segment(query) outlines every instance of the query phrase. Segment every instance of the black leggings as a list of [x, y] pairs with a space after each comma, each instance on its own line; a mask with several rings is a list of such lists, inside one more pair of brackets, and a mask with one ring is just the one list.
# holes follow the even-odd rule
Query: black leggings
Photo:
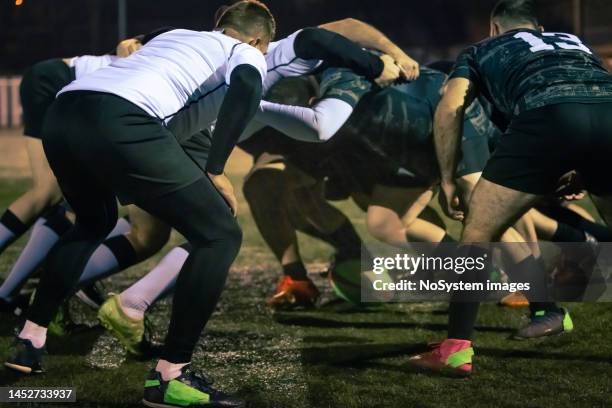
[[[170, 325], [162, 358], [174, 363], [189, 363], [194, 348], [206, 323], [213, 312], [223, 288], [229, 268], [240, 248], [242, 235], [239, 227], [229, 208], [209, 179], [203, 178], [188, 186], [150, 201], [136, 204], [171, 225], [187, 238], [193, 248], [177, 279]], [[47, 260], [47, 270], [42, 276], [35, 300], [29, 312], [29, 320], [43, 326], [48, 326], [58, 308], [76, 285], [88, 259], [116, 223], [117, 209], [114, 194], [101, 199], [99, 190], [94, 199], [86, 194], [68, 198], [77, 216], [75, 225], [52, 250]]]
[[73, 292], [91, 254], [103, 241], [117, 222], [116, 194], [127, 199], [182, 233], [193, 248], [177, 279], [172, 315], [163, 358], [174, 363], [188, 363], [202, 330], [213, 311], [223, 288], [229, 268], [237, 254], [241, 243], [241, 231], [227, 204], [211, 182], [178, 144], [173, 135], [158, 121], [127, 101], [112, 95], [88, 92], [62, 94], [52, 106], [45, 122], [43, 140], [46, 155], [64, 195], [76, 214], [76, 224], [57, 244], [48, 255], [46, 268], [29, 314], [29, 320], [47, 327], [61, 303]]

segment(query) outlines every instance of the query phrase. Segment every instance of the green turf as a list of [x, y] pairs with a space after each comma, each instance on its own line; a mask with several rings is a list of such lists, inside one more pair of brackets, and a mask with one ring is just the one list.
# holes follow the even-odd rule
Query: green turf
[[[504, 310], [490, 304], [482, 308], [476, 340], [475, 372], [472, 378], [461, 380], [441, 378], [410, 372], [405, 363], [409, 353], [422, 350], [425, 342], [444, 337], [447, 307], [443, 304], [399, 304], [360, 309], [335, 301], [326, 281], [313, 273], [316, 282], [323, 292], [324, 306], [316, 310], [271, 315], [264, 306], [264, 298], [270, 294], [280, 270], [258, 234], [242, 200], [240, 222], [245, 232], [243, 248], [230, 276], [228, 287], [195, 355], [195, 363], [215, 377], [217, 384], [248, 399], [253, 407], [544, 407], [612, 407], [612, 342], [610, 338], [612, 311], [609, 304], [569, 305], [576, 327], [574, 333], [541, 342], [517, 342], [506, 339], [522, 321], [523, 312]], [[145, 374], [152, 363], [132, 360], [123, 356], [116, 343], [99, 328], [93, 327], [68, 337], [49, 339], [48, 375], [20, 379], [0, 370], [0, 385], [31, 386], [75, 386], [79, 406], [122, 407], [139, 406]], [[301, 236], [301, 249], [315, 272], [331, 253], [329, 247]], [[152, 259], [106, 282], [108, 289], [119, 290], [156, 263]], [[2, 316], [0, 322], [0, 353], [3, 357], [12, 340], [11, 333], [18, 322], [15, 318]], [[151, 313], [158, 339], [162, 338], [169, 311], [169, 301], [164, 301]], [[24, 180], [0, 184], [0, 208], [28, 185]], [[0, 270], [3, 275], [18, 253], [23, 240], [0, 257]], [[352, 217], [363, 233], [363, 217], [353, 204], [341, 202], [340, 207]], [[71, 301], [71, 308], [77, 319], [92, 324], [95, 316]], [[181, 240], [173, 235], [173, 243]]]

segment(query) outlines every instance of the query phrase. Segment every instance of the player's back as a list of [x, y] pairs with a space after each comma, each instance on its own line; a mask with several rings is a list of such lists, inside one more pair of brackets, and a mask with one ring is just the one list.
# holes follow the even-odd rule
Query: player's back
[[385, 144], [402, 145], [406, 147], [427, 143], [431, 138], [434, 111], [441, 96], [441, 89], [447, 76], [441, 72], [423, 67], [418, 79], [410, 82], [397, 84], [381, 89], [375, 89], [363, 96], [347, 125], [363, 135], [372, 138], [378, 139]]
[[466, 49], [459, 57], [454, 72], [450, 75], [466, 77], [475, 82], [479, 90], [509, 119], [524, 111], [552, 104], [568, 102], [578, 102], [587, 103], [603, 99], [612, 99], [612, 78], [592, 51], [575, 36], [571, 34], [542, 32], [528, 29], [517, 29], [481, 42]]
[[[151, 40], [142, 48], [127, 58], [119, 59], [107, 66], [70, 84], [62, 91], [85, 90], [112, 93], [132, 102], [150, 114], [164, 120], [169, 120], [187, 104], [205, 97], [210, 108], [210, 120], [214, 120], [218, 107], [222, 101], [227, 80], [226, 75], [231, 69], [233, 59], [245, 62], [250, 58], [254, 65], [265, 67], [265, 62], [261, 53], [254, 48], [219, 32], [203, 32], [179, 29], [161, 34]], [[246, 58], [236, 58], [240, 54], [246, 54]]]
[[264, 82], [263, 91], [265, 95], [278, 81], [284, 78], [304, 75], [310, 73], [321, 65], [322, 61], [318, 60], [307, 60], [297, 57], [294, 46], [296, 37], [303, 30], [299, 30], [282, 39], [270, 43], [267, 53], [265, 57], [267, 66], [267, 74]]

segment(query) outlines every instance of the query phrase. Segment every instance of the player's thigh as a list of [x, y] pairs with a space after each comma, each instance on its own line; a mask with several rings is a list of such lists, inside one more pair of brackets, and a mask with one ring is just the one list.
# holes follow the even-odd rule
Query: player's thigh
[[425, 187], [399, 187], [380, 185], [378, 184], [373, 187], [369, 207], [383, 207], [395, 212], [401, 218], [406, 216], [415, 203], [421, 210], [424, 208], [423, 203], [428, 203], [433, 195], [431, 188]]
[[534, 194], [526, 193], [496, 184], [482, 177], [473, 192], [462, 238], [464, 242], [488, 242], [498, 240], [504, 231], [512, 225], [529, 209], [537, 202], [540, 197]]
[[59, 192], [59, 188], [54, 174], [49, 164], [43, 148], [42, 140], [34, 138], [27, 137], [27, 149], [30, 166], [32, 173], [33, 182], [35, 187], [42, 187], [47, 188], [51, 191], [55, 191]]
[[76, 216], [75, 224], [94, 237], [105, 237], [115, 225], [118, 217], [118, 209], [115, 195], [112, 190], [98, 179], [96, 175], [89, 169], [87, 164], [81, 162], [71, 154], [60, 139], [50, 138], [44, 141], [44, 149], [50, 166], [53, 170], [62, 193]]
[[372, 195], [367, 212], [367, 224], [369, 229], [386, 230], [396, 228], [402, 228], [410, 224], [414, 221], [427, 205], [433, 195], [433, 190], [428, 188], [418, 187], [413, 188], [393, 187], [377, 185], [373, 189]]

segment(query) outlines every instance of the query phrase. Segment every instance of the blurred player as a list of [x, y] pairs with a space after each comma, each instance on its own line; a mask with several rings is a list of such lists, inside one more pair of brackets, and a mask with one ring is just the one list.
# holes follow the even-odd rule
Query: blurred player
[[[453, 175], [464, 110], [477, 95], [484, 95], [510, 124], [487, 165], [470, 201], [462, 242], [484, 244], [466, 246], [470, 256], [484, 256], [487, 243], [498, 240], [505, 228], [546, 195], [553, 194], [563, 173], [576, 169], [581, 173], [598, 209], [608, 224], [612, 221], [612, 204], [609, 199], [611, 187], [607, 178], [607, 163], [612, 152], [612, 79], [593, 52], [572, 34], [541, 32], [530, 0], [503, 0], [496, 5], [491, 16], [491, 38], [468, 48], [459, 56], [445, 95], [436, 112], [435, 129], [436, 144], [442, 175], [442, 191], [448, 204], [444, 210], [452, 217], [460, 219], [464, 214], [451, 203], [456, 203], [456, 187]], [[409, 363], [417, 367], [460, 375], [469, 375], [472, 370], [472, 356], [471, 337], [480, 304], [472, 301], [454, 301], [450, 307], [448, 339], [437, 345], [429, 352], [413, 356]], [[546, 336], [572, 330], [572, 324], [568, 314], [551, 302], [532, 302], [532, 321], [520, 334], [526, 337]], [[534, 285], [528, 293], [546, 294], [545, 275], [540, 264], [531, 255], [524, 258], [519, 266], [534, 278]], [[454, 294], [454, 300], [465, 300], [458, 294]]]

